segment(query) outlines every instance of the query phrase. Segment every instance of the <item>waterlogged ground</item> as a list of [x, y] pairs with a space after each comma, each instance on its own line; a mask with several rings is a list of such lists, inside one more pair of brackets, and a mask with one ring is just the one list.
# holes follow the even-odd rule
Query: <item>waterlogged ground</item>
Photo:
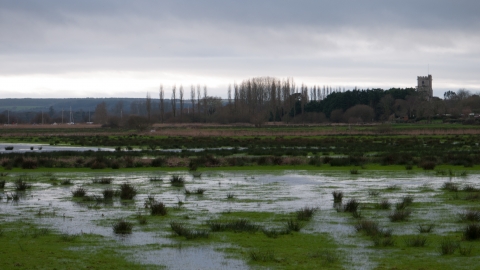
[[[414, 268], [433, 269], [480, 269], [480, 241], [465, 241], [462, 237], [462, 230], [468, 223], [460, 221], [461, 214], [470, 209], [477, 209], [480, 199], [468, 199], [479, 191], [461, 191], [466, 186], [480, 188], [480, 175], [471, 173], [462, 177], [460, 171], [447, 172], [373, 171], [360, 171], [358, 175], [346, 171], [281, 171], [269, 172], [203, 171], [200, 178], [187, 172], [85, 173], [46, 173], [9, 174], [0, 178], [7, 181], [4, 190], [0, 189], [0, 219], [3, 224], [32, 223], [62, 235], [78, 236], [85, 235], [101, 236], [101, 240], [131, 261], [151, 268], [180, 269], [302, 269], [328, 268], [335, 269], [409, 269]], [[210, 232], [208, 239], [187, 240], [183, 237], [175, 236], [170, 227], [172, 221], [181, 223], [190, 228], [208, 231], [207, 222], [213, 220], [233, 220], [244, 218], [264, 228], [284, 228], [287, 221], [295, 217], [295, 212], [304, 207], [318, 208], [311, 220], [300, 222], [303, 226], [300, 231], [272, 238], [267, 237], [260, 231], [252, 233], [238, 232]], [[371, 238], [356, 231], [355, 226], [361, 220], [373, 220], [387, 230], [392, 230], [394, 245], [375, 246]], [[123, 182], [135, 186], [138, 192], [133, 200], [114, 199], [108, 202], [102, 201], [102, 191], [108, 188], [116, 190]], [[413, 204], [408, 208], [411, 213], [408, 221], [392, 222], [389, 218], [395, 207], [406, 196], [413, 196]], [[354, 198], [361, 204], [357, 216], [337, 210], [343, 206], [334, 205], [332, 191], [343, 191], [343, 204]], [[445, 236], [471, 250], [469, 254], [440, 255], [439, 248]], [[435, 224], [431, 233], [423, 234], [428, 239], [425, 247], [409, 247], [405, 239], [419, 234], [418, 225]], [[144, 203], [149, 197], [167, 204], [168, 212], [167, 216], [151, 216]], [[116, 235], [111, 225], [122, 218], [134, 224], [132, 234]], [[14, 181], [22, 176], [33, 186], [23, 192], [15, 191]], [[173, 187], [169, 181], [173, 174], [183, 176], [186, 182], [184, 187]], [[73, 198], [71, 193], [79, 187], [87, 189], [87, 199]], [[376, 204], [386, 199], [393, 204], [389, 210], [378, 209]], [[459, 188], [456, 192], [443, 190], [444, 182], [452, 182]], [[185, 189], [193, 192], [198, 189], [205, 189], [203, 195], [196, 194], [186, 195]], [[111, 184], [93, 183], [101, 178], [112, 178]], [[15, 228], [4, 228], [2, 238]], [[13, 199], [15, 194], [19, 195], [18, 202]], [[142, 216], [146, 224], [139, 224]]]

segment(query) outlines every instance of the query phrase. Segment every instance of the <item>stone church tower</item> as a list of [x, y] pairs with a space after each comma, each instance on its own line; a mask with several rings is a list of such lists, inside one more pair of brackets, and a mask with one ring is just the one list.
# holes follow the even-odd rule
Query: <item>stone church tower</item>
[[427, 75], [429, 76], [418, 76], [417, 79], [417, 91], [423, 93], [427, 99], [431, 99], [433, 96], [432, 79], [432, 75]]

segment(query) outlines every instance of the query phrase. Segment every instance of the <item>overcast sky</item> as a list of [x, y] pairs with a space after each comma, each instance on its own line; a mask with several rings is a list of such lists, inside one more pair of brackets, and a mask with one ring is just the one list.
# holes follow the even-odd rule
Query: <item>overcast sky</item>
[[169, 98], [171, 86], [175, 84], [189, 88], [191, 84], [208, 85], [210, 95], [226, 97], [228, 84], [259, 76], [273, 76], [281, 79], [291, 77], [299, 84], [368, 88], [415, 87], [417, 76], [433, 75], [434, 95], [443, 97], [444, 91], [465, 88], [475, 92], [480, 91], [480, 1], [408, 0], [397, 1], [391, 0], [366, 1], [350, 0], [177, 0], [171, 1], [79, 0], [0, 0], [0, 98], [47, 97], [145, 97], [148, 91], [153, 97], [158, 96], [159, 85], [163, 84]]

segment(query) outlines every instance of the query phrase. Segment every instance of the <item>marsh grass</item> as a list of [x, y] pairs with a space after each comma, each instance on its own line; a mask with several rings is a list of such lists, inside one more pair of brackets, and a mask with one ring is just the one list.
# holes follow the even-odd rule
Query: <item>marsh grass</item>
[[179, 187], [183, 187], [185, 184], [185, 180], [183, 176], [176, 175], [172, 175], [170, 178], [170, 182], [172, 186]]
[[441, 255], [450, 255], [454, 253], [459, 247], [459, 244], [455, 241], [452, 239], [448, 237], [444, 237], [440, 242], [439, 251]]
[[351, 212], [351, 213], [355, 212], [359, 209], [360, 203], [355, 199], [350, 199], [343, 207], [343, 211], [346, 212]]
[[391, 222], [397, 222], [408, 221], [409, 218], [411, 214], [411, 211], [407, 209], [404, 209], [400, 210], [396, 209], [395, 211], [388, 216]]
[[27, 182], [26, 180], [30, 178], [20, 176], [22, 177], [17, 179], [14, 183], [15, 185], [15, 189], [18, 191], [24, 191], [31, 188], [32, 185], [28, 183]]
[[387, 210], [391, 208], [391, 204], [388, 199], [384, 199], [382, 200], [378, 203], [377, 203], [375, 207], [378, 209]]
[[296, 216], [298, 220], [306, 221], [310, 220], [313, 216], [313, 215], [318, 209], [319, 208], [312, 207], [308, 207], [306, 206], [297, 211], [296, 212]]
[[432, 232], [435, 226], [434, 224], [419, 224], [417, 227], [418, 232], [421, 233], [428, 233]]
[[76, 240], [79, 236], [78, 234], [73, 234], [63, 233], [61, 234], [60, 235], [60, 240], [64, 242], [72, 242]]
[[472, 223], [474, 224], [468, 224], [465, 228], [463, 232], [464, 239], [468, 241], [471, 241], [480, 239], [480, 225], [476, 223]]
[[71, 179], [63, 179], [60, 184], [63, 185], [72, 185], [72, 183]]
[[105, 177], [101, 177], [103, 178], [96, 178], [92, 180], [93, 184], [111, 184], [113, 180], [113, 178]]
[[113, 224], [113, 230], [115, 234], [130, 234], [132, 233], [133, 225], [132, 223], [122, 219], [123, 220], [118, 220], [117, 222]]
[[287, 229], [291, 231], [296, 231], [296, 232], [300, 231], [303, 226], [303, 224], [298, 220], [293, 219], [289, 219], [288, 221], [287, 219]]
[[442, 186], [442, 189], [448, 191], [453, 192], [457, 192], [459, 189], [458, 184], [454, 183], [450, 181], [449, 182], [445, 182]]
[[263, 251], [255, 249], [256, 250], [252, 250], [249, 252], [249, 256], [252, 261], [261, 262], [270, 262], [275, 261], [275, 253], [271, 250], [269, 250]]
[[0, 180], [0, 189], [3, 189], [5, 186], [6, 180]]
[[413, 236], [405, 238], [404, 241], [407, 247], [423, 247], [426, 245], [427, 241], [427, 237], [420, 235], [415, 235], [417, 236]]
[[461, 221], [478, 222], [480, 221], [480, 210], [476, 210], [472, 209], [471, 210], [467, 210], [460, 214], [459, 215]]
[[375, 236], [371, 238], [373, 239], [374, 246], [379, 247], [385, 247], [394, 246], [395, 244], [395, 242], [393, 238], [391, 237], [385, 237]]
[[163, 216], [167, 215], [168, 211], [167, 207], [166, 206], [163, 202], [153, 201], [150, 206], [150, 209], [151, 215], [158, 215]]
[[341, 203], [343, 198], [343, 192], [339, 191], [333, 191], [332, 193], [334, 201], [334, 203]]
[[194, 190], [189, 190], [185, 188], [185, 192], [184, 190], [185, 195], [190, 195], [194, 194], [199, 195], [203, 195], [206, 190], [207, 189], [198, 188]]
[[464, 186], [462, 190], [466, 192], [476, 192], [480, 191], [480, 190], [473, 185], [472, 184], [468, 184]]
[[160, 177], [156, 177], [157, 176], [153, 177], [150, 177], [149, 180], [151, 182], [163, 182], [163, 179]]
[[179, 236], [183, 236], [188, 240], [190, 240], [198, 238], [208, 238], [210, 233], [206, 230], [195, 230], [188, 228], [183, 224], [178, 222], [173, 221], [170, 224], [171, 229]]
[[276, 238], [280, 236], [289, 234], [292, 232], [287, 228], [280, 229], [276, 228], [263, 228], [262, 231], [267, 237], [272, 238]]
[[131, 200], [135, 197], [137, 193], [137, 189], [133, 186], [127, 183], [123, 183], [120, 187], [120, 198], [123, 200]]
[[103, 199], [106, 200], [112, 200], [115, 194], [115, 191], [112, 189], [105, 189], [102, 191]]
[[207, 222], [207, 224], [210, 228], [211, 230], [215, 232], [224, 231], [230, 230], [236, 232], [255, 232], [261, 229], [262, 228], [258, 225], [254, 224], [248, 220], [246, 219], [236, 219], [238, 220], [222, 221], [213, 221], [211, 220]]
[[85, 188], [81, 187], [77, 187], [77, 188], [71, 191], [73, 196], [73, 197], [80, 198], [85, 196], [87, 192]]
[[460, 255], [465, 256], [470, 256], [472, 255], [473, 247], [472, 245], [466, 246], [459, 245], [458, 248]]
[[355, 225], [355, 229], [357, 232], [361, 232], [368, 236], [375, 237], [373, 236], [386, 237], [390, 237], [393, 231], [381, 228], [378, 222], [370, 220], [361, 220]]

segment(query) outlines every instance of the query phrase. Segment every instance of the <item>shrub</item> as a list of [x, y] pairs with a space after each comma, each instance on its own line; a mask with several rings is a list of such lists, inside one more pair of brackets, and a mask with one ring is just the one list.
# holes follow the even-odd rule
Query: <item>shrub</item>
[[120, 220], [113, 224], [113, 229], [114, 233], [119, 234], [131, 234], [132, 232], [133, 224], [130, 222], [124, 220]]
[[130, 200], [134, 198], [136, 196], [137, 192], [136, 188], [133, 186], [127, 183], [123, 183], [120, 187], [120, 198], [124, 200]]

